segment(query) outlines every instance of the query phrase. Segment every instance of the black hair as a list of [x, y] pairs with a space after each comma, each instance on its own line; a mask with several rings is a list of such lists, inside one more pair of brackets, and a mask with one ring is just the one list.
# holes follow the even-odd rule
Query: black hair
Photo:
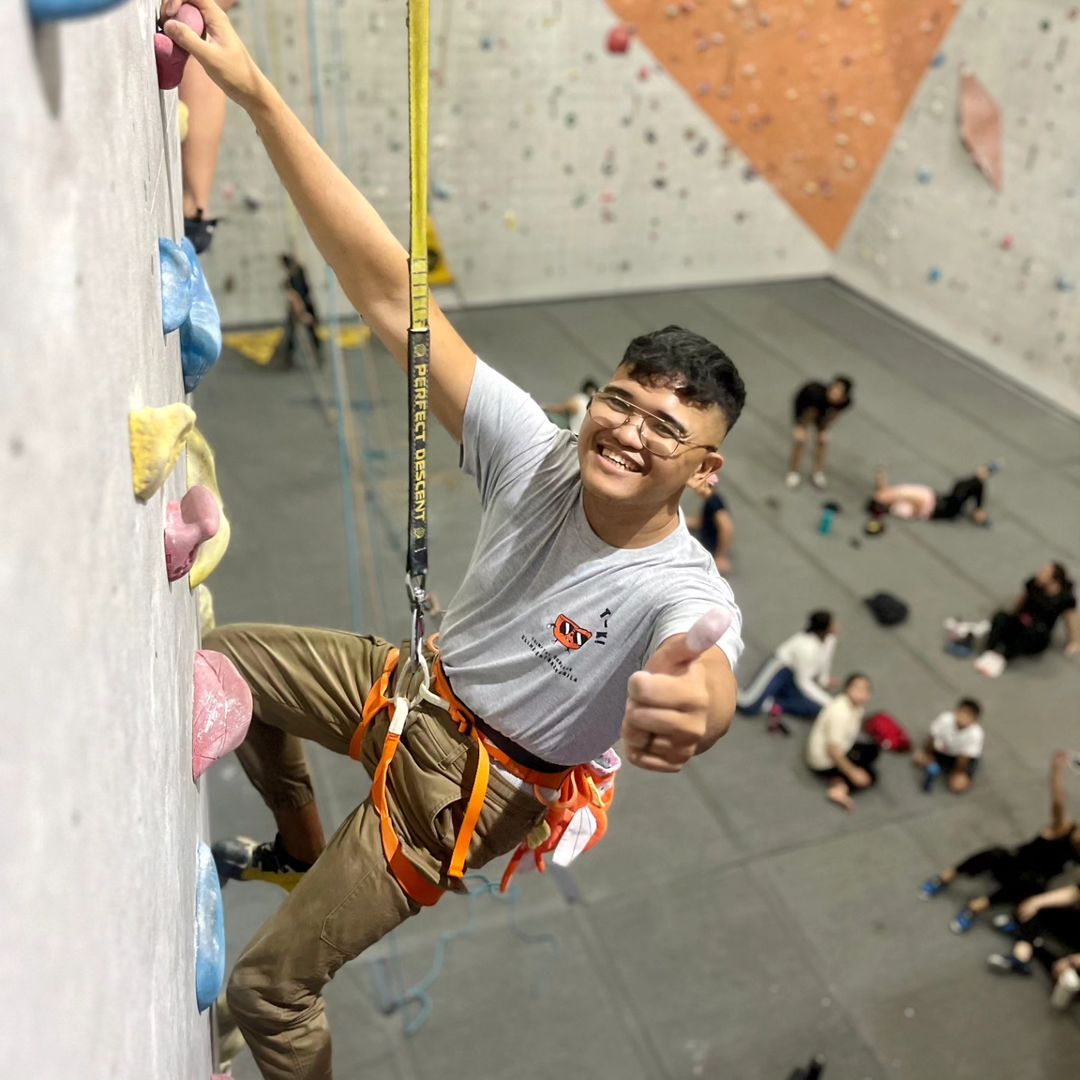
[[704, 337], [675, 325], [670, 325], [662, 329], [634, 338], [627, 347], [621, 363], [633, 379], [647, 386], [669, 385], [684, 403], [704, 408], [711, 406], [719, 407], [723, 413], [727, 430], [731, 431], [743, 408], [746, 397], [745, 385], [733, 361], [722, 349]]
[[1070, 591], [1074, 588], [1074, 582], [1069, 578], [1068, 573], [1064, 565], [1059, 562], [1052, 562], [1053, 579], [1061, 586], [1063, 590]]
[[832, 382], [841, 384], [844, 387], [845, 395], [850, 402], [851, 399], [854, 382], [849, 376], [843, 375], [834, 375]]
[[588, 378], [582, 383], [580, 389], [580, 393], [585, 394], [590, 396], [595, 393], [600, 389], [598, 383], [591, 378]]
[[806, 632], [816, 634], [823, 637], [826, 635], [833, 621], [833, 616], [831, 612], [823, 609], [819, 609], [810, 613], [807, 623]]
[[861, 679], [865, 680], [872, 685], [872, 681], [870, 680], [869, 676], [861, 672], [855, 672], [848, 675], [844, 683], [844, 690], [849, 689], [854, 681]]
[[965, 708], [972, 712], [977, 720], [981, 715], [982, 711], [982, 707], [980, 703], [974, 699], [969, 697], [965, 697], [960, 699], [957, 705], [957, 709]]

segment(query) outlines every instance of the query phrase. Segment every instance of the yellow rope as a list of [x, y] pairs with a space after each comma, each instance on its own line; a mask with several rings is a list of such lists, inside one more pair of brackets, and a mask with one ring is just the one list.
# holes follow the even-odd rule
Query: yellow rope
[[410, 182], [411, 214], [410, 251], [411, 327], [415, 332], [428, 328], [428, 276], [427, 256], [428, 216], [427, 212], [428, 184], [429, 22], [429, 0], [408, 0], [409, 59]]

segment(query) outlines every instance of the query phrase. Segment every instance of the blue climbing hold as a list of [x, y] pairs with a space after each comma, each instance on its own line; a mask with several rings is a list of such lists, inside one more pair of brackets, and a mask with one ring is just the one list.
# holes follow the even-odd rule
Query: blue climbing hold
[[192, 265], [188, 256], [179, 244], [168, 238], [158, 238], [160, 268], [163, 333], [167, 334], [179, 328], [188, 319], [193, 300], [193, 280]]
[[946, 56], [944, 52], [940, 52], [935, 55], [931, 61], [931, 66], [936, 69], [941, 68], [946, 62]]
[[940, 281], [943, 272], [937, 267], [931, 267], [927, 274], [927, 280], [932, 283]]
[[125, 0], [29, 0], [28, 5], [32, 20], [39, 22], [48, 22], [81, 18], [99, 14], [119, 5]]
[[192, 272], [192, 300], [188, 317], [180, 328], [181, 357], [185, 391], [192, 392], [219, 358], [222, 347], [222, 339], [219, 313], [191, 241], [185, 237], [180, 243], [188, 258]]
[[917, 173], [917, 179], [920, 184], [926, 185], [932, 182], [933, 176], [929, 169], [924, 167], [919, 169]]
[[222, 991], [225, 974], [225, 942], [223, 908], [219, 879], [210, 847], [201, 841], [198, 846], [197, 859], [195, 907], [195, 943], [196, 947], [195, 984], [198, 1010], [203, 1013], [212, 1005]]

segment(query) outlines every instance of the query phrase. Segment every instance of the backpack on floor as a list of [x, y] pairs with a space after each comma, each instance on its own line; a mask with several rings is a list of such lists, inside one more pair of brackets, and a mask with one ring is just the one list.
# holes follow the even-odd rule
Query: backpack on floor
[[886, 592], [879, 592], [866, 598], [864, 602], [880, 625], [887, 626], [897, 625], [904, 622], [908, 618], [909, 610], [908, 605], [893, 594]]
[[895, 718], [885, 712], [878, 712], [865, 721], [864, 730], [873, 740], [880, 747], [884, 750], [897, 753], [908, 752], [911, 748], [911, 740], [909, 734]]

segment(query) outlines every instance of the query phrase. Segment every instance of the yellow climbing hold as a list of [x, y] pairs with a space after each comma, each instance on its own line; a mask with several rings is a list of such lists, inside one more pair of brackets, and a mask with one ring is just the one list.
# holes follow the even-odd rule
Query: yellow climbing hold
[[216, 627], [216, 622], [212, 594], [207, 586], [201, 585], [196, 588], [195, 593], [199, 621], [200, 633], [203, 637]]
[[206, 487], [214, 494], [220, 509], [220, 526], [216, 535], [201, 545], [194, 564], [188, 575], [189, 587], [193, 590], [204, 583], [221, 561], [227, 549], [231, 533], [231, 527], [225, 512], [217, 479], [213, 452], [202, 433], [196, 427], [190, 434], [187, 444], [187, 477], [189, 486], [200, 484]]
[[146, 501], [158, 491], [175, 465], [184, 446], [194, 429], [196, 414], [187, 404], [177, 403], [162, 407], [148, 407], [131, 412], [129, 418], [133, 492], [137, 498]]

